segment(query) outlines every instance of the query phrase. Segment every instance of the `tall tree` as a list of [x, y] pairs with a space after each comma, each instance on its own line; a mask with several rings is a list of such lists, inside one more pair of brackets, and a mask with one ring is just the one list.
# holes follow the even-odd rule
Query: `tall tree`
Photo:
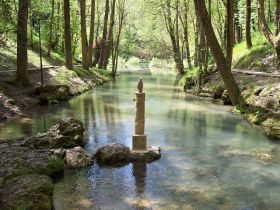
[[88, 57], [88, 61], [91, 68], [93, 65], [93, 47], [95, 31], [95, 7], [96, 3], [95, 0], [91, 0], [91, 12], [90, 27], [89, 42]]
[[19, 0], [18, 16], [17, 33], [17, 75], [16, 79], [18, 84], [22, 86], [24, 86], [29, 85], [28, 72], [28, 65], [27, 44], [27, 34], [28, 14], [28, 5], [29, 1], [27, 0]]
[[117, 70], [118, 66], [119, 48], [121, 34], [123, 26], [125, 15], [125, 0], [118, 0], [117, 8], [118, 18], [118, 23], [117, 25], [118, 27], [116, 35], [116, 41], [113, 48], [111, 49], [113, 50], [112, 55], [112, 71], [111, 73], [114, 78], [116, 75]]
[[275, 0], [275, 19], [276, 31], [276, 35], [278, 35], [280, 30], [280, 0]]
[[170, 37], [172, 46], [174, 59], [176, 66], [177, 71], [181, 74], [184, 74], [184, 67], [179, 44], [179, 37], [178, 32], [179, 32], [178, 28], [179, 14], [178, 4], [178, 0], [176, 0], [175, 11], [176, 12], [174, 21], [172, 18], [171, 7], [172, 9], [171, 0], [166, 0], [165, 3], [165, 5], [162, 5], [163, 9], [163, 12], [165, 20], [166, 27]]
[[110, 8], [110, 1], [108, 0], [106, 0], [105, 5], [105, 9], [103, 25], [103, 31], [101, 43], [101, 49], [99, 61], [99, 68], [104, 69], [104, 62], [106, 54], [107, 46], [107, 41], [108, 27], [108, 23]]
[[86, 0], [80, 0], [80, 12], [81, 30], [81, 34], [82, 52], [82, 66], [84, 69], [88, 69], [90, 65], [89, 63], [88, 50], [89, 46], [88, 45], [87, 31], [86, 18]]
[[233, 52], [234, 38], [234, 1], [232, 0], [227, 0], [226, 5], [227, 16], [226, 21], [226, 41], [227, 61], [230, 67], [231, 67], [232, 63]]
[[251, 33], [251, 0], [246, 0], [246, 41], [247, 47], [249, 50], [252, 46]]
[[242, 27], [240, 21], [240, 13], [239, 6], [238, 4], [239, 0], [236, 0], [235, 3], [235, 28], [236, 38], [236, 42], [239, 43], [242, 41]]
[[208, 13], [206, 8], [204, 0], [194, 0], [195, 8], [199, 19], [204, 31], [208, 43], [214, 58], [216, 62], [217, 66], [229, 95], [232, 103], [235, 105], [239, 102], [238, 101], [240, 93], [239, 88], [237, 84], [231, 71], [231, 66], [229, 65], [216, 36], [213, 27]]
[[72, 52], [71, 35], [70, 18], [70, 4], [69, 0], [64, 0], [64, 38], [65, 44], [64, 42], [65, 52], [65, 64], [68, 69], [73, 69]]
[[189, 2], [188, 0], [184, 0], [184, 4], [183, 19], [181, 15], [180, 17], [183, 28], [184, 38], [185, 47], [186, 49], [186, 53], [188, 64], [188, 66], [191, 71], [192, 68], [192, 64], [191, 60], [190, 51], [189, 34], [189, 25], [188, 21], [189, 21], [188, 15], [189, 11]]
[[49, 34], [48, 47], [47, 56], [50, 57], [53, 43], [53, 29], [54, 17], [55, 5], [55, 1], [53, 0], [51, 2], [51, 13], [49, 27]]
[[104, 57], [103, 64], [102, 64], [104, 69], [107, 69], [107, 67], [110, 55], [111, 50], [113, 43], [113, 32], [115, 21], [115, 12], [116, 0], [112, 0], [111, 9], [110, 20], [108, 36], [106, 42], [107, 43], [106, 48], [106, 52]]
[[277, 56], [277, 64], [279, 67], [280, 63], [280, 33], [279, 33], [275, 36], [271, 31], [266, 21], [265, 17], [264, 0], [257, 0], [258, 2], [258, 12], [259, 20], [263, 33], [267, 39], [271, 44], [274, 48], [276, 52]]

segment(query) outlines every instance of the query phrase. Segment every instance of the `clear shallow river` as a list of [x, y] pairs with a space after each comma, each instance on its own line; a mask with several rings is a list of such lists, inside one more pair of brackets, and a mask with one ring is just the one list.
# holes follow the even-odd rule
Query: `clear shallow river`
[[[82, 120], [86, 128], [88, 142], [85, 148], [93, 154], [98, 147], [111, 143], [121, 143], [131, 146], [131, 139], [134, 129], [135, 102], [133, 100], [137, 81], [141, 75], [144, 80], [144, 89], [146, 93], [146, 130], [149, 145], [159, 145], [162, 149], [162, 158], [158, 161], [147, 165], [139, 163], [131, 164], [121, 168], [99, 168], [96, 164], [82, 170], [66, 170], [64, 179], [55, 184], [54, 202], [56, 210], [113, 209], [180, 209], [187, 210], [196, 209], [200, 210], [207, 209], [211, 210], [220, 209], [240, 209], [244, 210], [267, 209], [272, 210], [280, 209], [280, 168], [279, 164], [280, 154], [280, 145], [268, 140], [259, 129], [253, 127], [244, 120], [228, 112], [230, 107], [218, 106], [204, 100], [185, 95], [180, 88], [174, 86], [175, 82], [175, 76], [154, 76], [148, 73], [121, 74], [117, 80], [96, 88], [65, 103], [35, 110], [31, 120], [26, 118], [12, 120], [0, 126], [0, 138], [7, 138], [33, 134], [46, 131], [56, 120], [70, 116]], [[273, 154], [274, 162], [267, 162], [249, 154], [268, 153]]]

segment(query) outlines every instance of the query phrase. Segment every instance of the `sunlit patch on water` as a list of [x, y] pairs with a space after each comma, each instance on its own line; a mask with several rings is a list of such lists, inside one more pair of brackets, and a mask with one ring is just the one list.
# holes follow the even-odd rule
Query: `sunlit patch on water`
[[280, 191], [280, 145], [266, 138], [261, 129], [253, 127], [239, 117], [228, 112], [230, 107], [217, 106], [208, 101], [184, 94], [178, 87], [174, 87], [175, 76], [153, 76], [141, 73], [141, 75], [133, 74], [126, 74], [118, 77], [116, 82], [111, 82], [72, 99], [60, 105], [45, 107], [35, 110], [31, 119], [11, 120], [0, 127], [1, 138], [6, 138], [33, 135], [39, 132], [44, 132], [58, 120], [62, 118], [73, 117], [79, 119], [84, 122], [88, 142], [85, 148], [93, 154], [98, 147], [111, 143], [120, 143], [131, 146], [131, 137], [134, 131], [134, 93], [136, 89], [136, 83], [140, 76], [144, 79], [144, 89], [146, 93], [146, 132], [149, 144], [158, 145], [162, 148], [162, 158], [158, 161], [151, 164], [130, 164], [120, 168], [101, 168], [96, 165], [80, 170], [66, 170], [64, 179], [55, 184], [54, 201], [55, 209], [59, 210], [118, 209], [122, 210], [131, 209], [162, 209], [209, 210], [246, 209], [250, 210], [261, 209], [278, 210], [280, 205], [279, 195]]

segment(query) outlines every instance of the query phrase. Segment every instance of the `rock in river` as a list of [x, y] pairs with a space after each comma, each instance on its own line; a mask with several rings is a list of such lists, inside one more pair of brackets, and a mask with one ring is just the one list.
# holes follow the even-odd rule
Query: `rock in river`
[[50, 128], [48, 132], [47, 133], [39, 134], [37, 136], [25, 138], [26, 143], [25, 144], [30, 147], [39, 148], [72, 148], [76, 146], [84, 146], [86, 142], [85, 141], [83, 133], [84, 131], [83, 123], [77, 120], [70, 118], [65, 121], [62, 120]]
[[49, 210], [53, 209], [52, 202], [53, 186], [51, 177], [53, 178], [62, 175], [64, 172], [64, 157], [67, 152], [67, 163], [71, 164], [74, 166], [87, 166], [92, 159], [88, 154], [82, 152], [82, 148], [75, 148], [70, 151], [65, 151], [65, 148], [71, 148], [77, 146], [83, 146], [85, 143], [83, 136], [84, 129], [82, 122], [73, 119], [69, 119], [65, 121], [61, 121], [56, 124], [46, 133], [35, 136], [10, 140], [0, 140], [0, 209], [7, 210], [29, 209], [36, 210]]
[[91, 165], [94, 160], [94, 159], [93, 155], [90, 154], [83, 149], [84, 148], [78, 147], [74, 147], [76, 148], [66, 150], [66, 153], [64, 158], [65, 162], [66, 163], [68, 167], [74, 168], [85, 167]]
[[120, 144], [110, 144], [112, 145], [107, 145], [98, 149], [95, 155], [95, 157], [99, 165], [120, 165], [125, 164], [131, 162], [142, 162], [149, 163], [154, 161], [160, 158], [161, 156], [160, 148], [158, 147], [148, 147], [146, 151], [131, 151], [130, 148], [124, 145]]
[[125, 146], [126, 145], [118, 144], [110, 144], [112, 145], [107, 145], [98, 149], [95, 155], [95, 157], [97, 161], [100, 165], [116, 164], [121, 163], [125, 163], [129, 162], [130, 152], [130, 148]]

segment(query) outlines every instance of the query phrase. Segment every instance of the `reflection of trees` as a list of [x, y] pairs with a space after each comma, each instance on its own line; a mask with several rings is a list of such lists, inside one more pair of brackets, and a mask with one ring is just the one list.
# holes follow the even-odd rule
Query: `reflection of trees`
[[33, 130], [32, 123], [28, 121], [26, 122], [22, 122], [20, 125], [21, 129], [21, 133], [25, 135], [23, 136], [32, 136], [33, 133], [32, 132]]
[[96, 114], [94, 102], [92, 97], [93, 96], [84, 98], [83, 102], [84, 110], [83, 109], [84, 113], [84, 124], [85, 128], [87, 131], [88, 137], [91, 138], [91, 136], [96, 143], [98, 141], [96, 131], [96, 119], [95, 112]]
[[112, 130], [113, 131], [124, 128], [121, 125], [118, 129], [117, 126], [117, 121], [120, 121], [121, 117], [121, 115], [118, 105], [119, 107], [119, 94], [118, 90], [117, 83], [116, 81], [113, 81], [110, 90], [110, 94], [107, 93], [109, 92], [103, 92], [106, 93], [102, 95], [101, 100], [102, 98], [103, 112], [104, 110], [105, 123], [107, 130], [107, 137], [110, 143], [111, 142], [116, 142], [119, 140], [115, 133], [113, 132], [112, 134]]

